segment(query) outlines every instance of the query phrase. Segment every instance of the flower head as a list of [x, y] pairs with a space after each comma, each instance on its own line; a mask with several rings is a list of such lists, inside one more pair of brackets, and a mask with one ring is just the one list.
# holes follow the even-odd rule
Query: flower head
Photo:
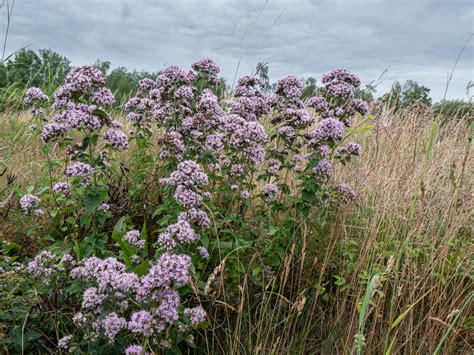
[[78, 177], [82, 179], [82, 184], [87, 185], [89, 184], [90, 177], [94, 174], [94, 169], [88, 164], [80, 162], [75, 162], [75, 163], [69, 166], [65, 169], [65, 175], [69, 177]]
[[104, 134], [103, 137], [111, 146], [119, 149], [123, 149], [124, 150], [128, 148], [128, 143], [126, 135], [121, 131], [113, 128], [109, 128]]
[[271, 201], [275, 199], [277, 195], [279, 190], [277, 186], [274, 184], [268, 183], [270, 184], [266, 184], [263, 189], [263, 198], [267, 201]]
[[27, 214], [32, 212], [34, 210], [39, 206], [40, 200], [36, 195], [30, 194], [28, 194], [23, 196], [20, 200], [20, 206], [23, 211], [23, 212], [27, 213]]
[[27, 89], [25, 96], [24, 101], [23, 101], [25, 105], [29, 105], [40, 102], [45, 102], [49, 100], [49, 99], [42, 91], [42, 90], [36, 87], [31, 87]]

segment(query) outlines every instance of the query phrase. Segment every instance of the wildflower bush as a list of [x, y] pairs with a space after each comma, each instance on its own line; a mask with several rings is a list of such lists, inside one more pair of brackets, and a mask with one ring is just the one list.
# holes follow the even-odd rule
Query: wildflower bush
[[[344, 69], [336, 69], [323, 75], [322, 86], [315, 97], [302, 101], [303, 82], [292, 75], [276, 82], [275, 91], [267, 95], [264, 80], [253, 75], [240, 78], [231, 98], [220, 102], [217, 96], [222, 88], [218, 76], [220, 70], [211, 59], [205, 58], [193, 64], [189, 71], [173, 66], [166, 68], [155, 78], [141, 79], [139, 91], [125, 104], [126, 118], [122, 123], [109, 108], [116, 102], [103, 73], [94, 66], [73, 67], [53, 97], [48, 97], [38, 88], [29, 88], [23, 103], [31, 108], [34, 122], [31, 127], [42, 144], [47, 178], [36, 185], [18, 190], [19, 209], [34, 225], [31, 235], [42, 249], [31, 261], [20, 263], [13, 257], [2, 260], [1, 312], [4, 336], [0, 342], [14, 353], [22, 349], [41, 351], [142, 354], [166, 350], [177, 352], [194, 347], [203, 348], [202, 336], [209, 322], [209, 314], [220, 314], [216, 304], [224, 286], [236, 298], [249, 264], [253, 278], [263, 280], [284, 265], [289, 246], [303, 250], [308, 237], [318, 241], [325, 237], [326, 221], [333, 219], [335, 210], [357, 198], [354, 190], [345, 182], [334, 179], [334, 166], [348, 164], [361, 155], [361, 147], [352, 139], [369, 127], [368, 105], [354, 96], [354, 90], [362, 84], [355, 75]], [[256, 250], [262, 262], [251, 262]]]

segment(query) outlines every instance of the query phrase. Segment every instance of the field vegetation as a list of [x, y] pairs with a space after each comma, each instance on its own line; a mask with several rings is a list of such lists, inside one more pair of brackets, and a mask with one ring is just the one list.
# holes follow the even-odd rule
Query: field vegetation
[[258, 65], [255, 75], [241, 77], [232, 90], [219, 75], [221, 69], [207, 57], [184, 69], [172, 66], [156, 73], [130, 72], [123, 68], [111, 70], [108, 62], [71, 68], [68, 59], [50, 51], [23, 51], [1, 67], [0, 194], [0, 345], [4, 353], [167, 353], [257, 354], [302, 353], [465, 354], [473, 352], [473, 214], [473, 103], [445, 101], [432, 105], [425, 88], [413, 82], [394, 86], [391, 92], [376, 101], [371, 85], [363, 86], [356, 75], [342, 68], [331, 70], [318, 81], [288, 76], [270, 85], [267, 65]]

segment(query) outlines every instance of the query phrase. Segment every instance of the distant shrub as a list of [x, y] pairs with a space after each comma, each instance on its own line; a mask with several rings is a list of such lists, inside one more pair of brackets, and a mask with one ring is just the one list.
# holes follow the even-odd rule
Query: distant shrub
[[474, 116], [474, 103], [470, 102], [466, 102], [461, 100], [443, 100], [433, 106], [435, 114], [443, 116], [444, 120], [447, 121], [454, 119], [457, 120], [472, 120]]

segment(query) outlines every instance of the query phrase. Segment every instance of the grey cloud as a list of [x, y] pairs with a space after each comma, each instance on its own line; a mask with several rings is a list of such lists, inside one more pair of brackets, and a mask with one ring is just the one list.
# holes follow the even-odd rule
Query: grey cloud
[[[187, 66], [204, 56], [211, 56], [222, 67], [223, 75], [231, 81], [239, 62], [239, 76], [250, 73], [258, 61], [269, 62], [272, 80], [291, 74], [320, 77], [323, 72], [337, 66], [345, 66], [359, 74], [365, 83], [376, 79], [384, 69], [391, 66], [379, 91], [387, 90], [394, 80], [414, 79], [431, 88], [433, 99], [440, 99], [444, 91], [446, 76], [468, 36], [473, 32], [474, 8], [469, 1], [458, 0], [386, 1], [376, 0], [268, 1], [236, 0], [232, 1], [214, 0], [202, 1], [114, 0], [17, 0], [8, 45], [10, 52], [32, 42], [34, 48], [51, 48], [71, 58], [74, 64], [92, 63], [98, 58], [110, 60], [114, 66], [126, 66], [130, 68], [157, 70], [168, 64]], [[449, 94], [450, 98], [457, 98], [469, 80], [473, 80], [474, 43], [470, 43], [457, 67]]]

